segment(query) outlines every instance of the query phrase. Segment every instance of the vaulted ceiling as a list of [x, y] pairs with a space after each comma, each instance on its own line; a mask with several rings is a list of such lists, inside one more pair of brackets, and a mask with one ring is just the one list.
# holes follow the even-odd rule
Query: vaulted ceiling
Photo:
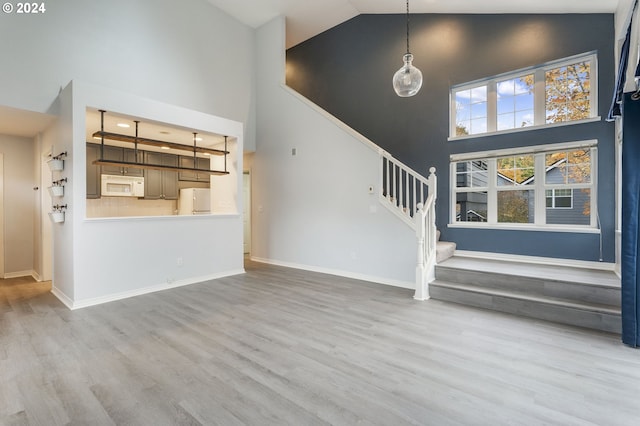
[[[287, 48], [295, 45], [360, 14], [378, 14], [405, 13], [406, 5], [405, 0], [233, 0], [207, 0], [211, 3], [247, 25], [256, 28], [276, 17], [282, 15], [286, 17], [287, 27]], [[410, 13], [588, 13], [614, 13], [620, 0], [410, 0]]]

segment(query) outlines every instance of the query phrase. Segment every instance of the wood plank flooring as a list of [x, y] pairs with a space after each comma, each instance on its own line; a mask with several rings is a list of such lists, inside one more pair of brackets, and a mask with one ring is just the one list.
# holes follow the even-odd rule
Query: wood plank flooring
[[431, 300], [422, 303], [412, 299], [412, 291], [327, 275], [247, 262], [248, 273], [70, 312], [49, 293], [50, 285], [26, 280], [0, 280], [0, 425], [504, 425], [640, 425], [640, 352], [621, 345], [618, 336]]

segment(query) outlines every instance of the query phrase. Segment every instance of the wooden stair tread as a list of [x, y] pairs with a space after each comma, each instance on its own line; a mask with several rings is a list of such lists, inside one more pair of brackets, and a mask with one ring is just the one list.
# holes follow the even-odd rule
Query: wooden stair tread
[[447, 268], [502, 275], [528, 277], [552, 281], [578, 283], [583, 285], [617, 289], [621, 287], [620, 280], [614, 272], [610, 271], [557, 265], [535, 264], [521, 262], [487, 259], [478, 259], [455, 256], [439, 264], [437, 268]]

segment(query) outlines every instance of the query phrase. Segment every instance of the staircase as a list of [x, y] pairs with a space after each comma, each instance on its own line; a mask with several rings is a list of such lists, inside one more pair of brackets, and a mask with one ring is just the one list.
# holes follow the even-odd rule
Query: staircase
[[619, 279], [613, 271], [608, 271], [565, 266], [546, 265], [498, 260], [477, 259], [455, 256], [435, 266], [435, 280], [429, 285], [432, 298], [534, 318], [609, 332], [621, 333], [620, 299], [621, 295]]
[[416, 232], [417, 242], [416, 289], [414, 298], [418, 300], [425, 300], [429, 298], [429, 283], [435, 279], [435, 265], [453, 255], [455, 251], [455, 243], [439, 241], [440, 233], [436, 230], [435, 219], [435, 208], [437, 196], [437, 178], [435, 174], [435, 168], [431, 167], [429, 177], [426, 178], [394, 158], [388, 153], [380, 149], [380, 188], [379, 197], [380, 203], [400, 218]]
[[440, 235], [435, 226], [435, 206], [437, 198], [437, 180], [434, 167], [430, 169], [430, 174], [427, 179], [395, 159], [389, 154], [380, 149], [380, 203], [395, 214], [416, 232], [417, 244], [416, 287], [414, 298], [418, 300], [436, 299], [566, 324], [615, 333], [621, 333], [620, 297], [620, 279], [611, 271], [498, 259], [483, 259], [455, 255], [456, 243], [439, 241]]

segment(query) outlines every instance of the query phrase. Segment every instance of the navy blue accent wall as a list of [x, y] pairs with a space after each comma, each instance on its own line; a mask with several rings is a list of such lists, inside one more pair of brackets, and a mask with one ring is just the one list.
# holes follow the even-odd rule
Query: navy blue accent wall
[[614, 262], [615, 188], [614, 125], [604, 121], [453, 141], [449, 141], [449, 91], [451, 86], [595, 50], [598, 55], [599, 115], [606, 118], [609, 100], [614, 84], [614, 18], [612, 14], [527, 15], [455, 15], [422, 14], [411, 16], [411, 51], [415, 57], [414, 63], [423, 73], [424, 83], [420, 92], [412, 98], [401, 98], [395, 95], [391, 82], [393, 74], [401, 67], [405, 46], [405, 15], [361, 15], [287, 50], [287, 84], [425, 176], [430, 166], [435, 166], [439, 177], [438, 226], [445, 240], [455, 241], [460, 249], [598, 261], [600, 257], [600, 236], [596, 234], [528, 231], [487, 230], [448, 228], [449, 212], [449, 154], [592, 139], [598, 139], [598, 206], [602, 232], [603, 261]]

